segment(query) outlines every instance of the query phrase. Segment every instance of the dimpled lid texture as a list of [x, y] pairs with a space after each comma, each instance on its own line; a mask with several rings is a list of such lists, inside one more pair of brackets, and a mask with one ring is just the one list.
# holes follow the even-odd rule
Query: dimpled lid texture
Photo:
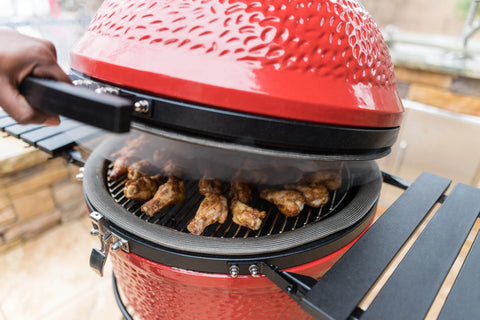
[[[365, 9], [355, 1], [346, 0], [314, 1], [177, 1], [161, 1], [107, 0], [97, 12], [84, 36], [72, 51], [72, 67], [98, 78], [163, 95], [234, 110], [302, 120], [353, 125], [380, 126], [398, 126], [403, 108], [397, 94], [393, 68], [386, 44], [377, 26]], [[343, 111], [343, 117], [338, 117], [338, 111]]]

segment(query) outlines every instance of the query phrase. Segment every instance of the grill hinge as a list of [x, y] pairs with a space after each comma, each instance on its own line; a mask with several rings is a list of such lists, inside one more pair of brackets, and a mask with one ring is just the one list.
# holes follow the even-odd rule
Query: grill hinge
[[302, 307], [302, 308], [316, 319], [327, 320], [332, 320], [334, 319], [319, 308], [306, 297], [307, 294], [315, 284], [317, 281], [312, 277], [280, 270], [278, 266], [271, 265], [264, 262], [260, 262], [261, 271], [265, 276], [286, 293]]
[[129, 245], [128, 241], [122, 238], [110, 231], [108, 227], [108, 223], [104, 216], [98, 212], [92, 211], [90, 214], [90, 219], [92, 223], [93, 227], [90, 231], [91, 235], [98, 236], [100, 240], [100, 249], [93, 248], [91, 253], [90, 260], [90, 267], [101, 276], [103, 276], [103, 271], [110, 249], [114, 251], [121, 249], [126, 252], [129, 252]]

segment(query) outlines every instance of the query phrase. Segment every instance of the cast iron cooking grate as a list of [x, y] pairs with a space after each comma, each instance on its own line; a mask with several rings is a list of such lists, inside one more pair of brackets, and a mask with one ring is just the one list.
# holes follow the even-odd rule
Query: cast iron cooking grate
[[[350, 187], [350, 180], [348, 170], [342, 168], [341, 172], [342, 180], [342, 187], [335, 191], [330, 191], [330, 201], [319, 208], [313, 208], [306, 205], [303, 211], [296, 217], [287, 218], [272, 204], [258, 197], [258, 189], [254, 191], [253, 199], [250, 205], [255, 208], [262, 211], [266, 211], [267, 215], [258, 231], [254, 231], [233, 223], [231, 213], [223, 224], [216, 223], [206, 228], [201, 236], [224, 238], [242, 238], [268, 236], [294, 230], [315, 222], [322, 220], [340, 210], [344, 206], [347, 201]], [[124, 196], [123, 191], [127, 178], [117, 181], [107, 181], [107, 185], [109, 192], [115, 201], [132, 214], [145, 221], [155, 224], [174, 229], [178, 231], [189, 233], [186, 227], [194, 216], [204, 196], [198, 192], [198, 180], [193, 180], [185, 181], [185, 186], [187, 191], [185, 200], [179, 204], [164, 208], [159, 212], [151, 217], [145, 214], [141, 210], [141, 206], [145, 202], [128, 199]], [[110, 162], [108, 169], [107, 177], [113, 166]]]

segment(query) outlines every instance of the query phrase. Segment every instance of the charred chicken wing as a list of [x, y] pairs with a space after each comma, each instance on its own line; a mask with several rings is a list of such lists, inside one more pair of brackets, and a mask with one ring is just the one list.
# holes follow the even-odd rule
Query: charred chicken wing
[[124, 190], [124, 194], [126, 198], [135, 200], [144, 201], [148, 200], [152, 198], [158, 188], [161, 178], [160, 176], [155, 176], [153, 177], [141, 177], [134, 180], [129, 180], [125, 183]]
[[285, 216], [289, 217], [293, 217], [299, 215], [302, 210], [304, 209], [305, 199], [301, 193], [297, 191], [293, 190], [281, 190], [265, 189], [260, 193], [260, 197], [276, 205], [280, 212], [282, 212]]
[[249, 204], [252, 199], [252, 190], [251, 186], [246, 183], [240, 182], [232, 182], [231, 185], [230, 189], [230, 193], [229, 195], [231, 199], [235, 199], [240, 201], [244, 203], [245, 204]]
[[146, 213], [147, 215], [152, 216], [166, 206], [176, 204], [184, 200], [186, 191], [185, 186], [183, 181], [171, 176], [166, 183], [162, 184], [157, 190], [152, 199], [143, 204], [141, 208], [142, 212]]
[[211, 179], [203, 178], [199, 181], [198, 186], [198, 188], [199, 192], [203, 195], [205, 195], [209, 193], [221, 194], [223, 189], [222, 182], [216, 179]]
[[299, 191], [304, 196], [306, 204], [312, 207], [316, 207], [317, 208], [327, 203], [330, 199], [330, 197], [327, 189], [324, 185], [320, 184], [303, 185], [300, 184], [296, 185], [286, 185], [284, 188]]
[[259, 229], [263, 221], [266, 216], [266, 212], [255, 209], [238, 200], [234, 199], [231, 204], [232, 216], [233, 214], [232, 221], [239, 225], [246, 227], [255, 231]]
[[206, 227], [216, 222], [224, 223], [226, 219], [228, 214], [228, 210], [227, 199], [223, 196], [219, 194], [211, 193], [207, 193], [204, 200], [201, 203], [198, 209], [194, 218], [190, 222], [187, 227], [187, 228], [192, 234], [199, 235], [203, 232]]
[[110, 174], [109, 175], [109, 179], [114, 181], [120, 179], [128, 173], [128, 168], [130, 165], [138, 160], [139, 159], [133, 156], [121, 156], [114, 161], [113, 168]]
[[152, 172], [153, 168], [150, 162], [146, 160], [141, 160], [131, 164], [128, 168], [128, 179], [132, 180], [137, 179], [141, 177], [145, 177], [149, 176]]

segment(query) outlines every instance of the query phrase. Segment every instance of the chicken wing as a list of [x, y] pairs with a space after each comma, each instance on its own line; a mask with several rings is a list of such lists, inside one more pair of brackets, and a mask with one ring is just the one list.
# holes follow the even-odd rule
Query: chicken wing
[[203, 232], [206, 227], [216, 222], [224, 223], [226, 219], [228, 214], [228, 210], [227, 199], [223, 196], [219, 194], [211, 193], [207, 193], [204, 200], [201, 203], [198, 209], [194, 218], [190, 222], [187, 227], [187, 228], [192, 234], [199, 235]]
[[172, 160], [168, 160], [160, 172], [165, 176], [170, 176], [181, 177], [182, 175], [182, 171], [179, 165], [177, 164]]
[[115, 181], [120, 179], [128, 173], [128, 167], [139, 159], [134, 156], [121, 156], [114, 161], [113, 168], [109, 175], [109, 180]]
[[153, 171], [153, 167], [149, 161], [145, 160], [141, 160], [131, 164], [128, 168], [128, 179], [132, 180], [137, 179], [141, 177], [145, 177], [149, 176], [152, 172]]
[[307, 183], [314, 184], [324, 184], [328, 189], [333, 191], [341, 188], [342, 183], [342, 179], [341, 175], [337, 172], [333, 171], [317, 171], [306, 176], [305, 180]]
[[293, 217], [299, 215], [302, 210], [304, 209], [305, 199], [301, 193], [297, 191], [293, 190], [281, 190], [265, 189], [260, 193], [260, 197], [276, 205], [280, 212], [282, 212], [285, 216], [289, 217]]
[[185, 199], [186, 189], [183, 181], [171, 176], [166, 183], [160, 185], [152, 199], [143, 204], [141, 208], [142, 212], [146, 213], [147, 215], [152, 216], [166, 206], [171, 205], [177, 204]]
[[251, 202], [252, 198], [252, 189], [250, 185], [244, 182], [232, 181], [231, 183], [229, 195], [231, 199], [235, 199], [245, 204], [249, 204]]
[[295, 185], [284, 185], [285, 189], [289, 189], [299, 191], [303, 195], [305, 199], [305, 203], [310, 206], [317, 208], [325, 204], [330, 200], [330, 196], [328, 190], [324, 185], [320, 184], [316, 184], [306, 185], [299, 184]]
[[141, 177], [134, 180], [129, 180], [125, 183], [124, 190], [124, 194], [126, 198], [134, 200], [144, 201], [148, 200], [152, 198], [158, 188], [161, 178], [160, 176], [155, 176], [153, 177]]
[[205, 195], [209, 193], [221, 194], [223, 189], [223, 187], [221, 181], [216, 179], [211, 179], [203, 178], [199, 181], [198, 186], [198, 188], [199, 192], [203, 195]]
[[258, 209], [253, 208], [238, 200], [234, 199], [231, 204], [232, 216], [232, 221], [239, 225], [246, 227], [255, 231], [259, 229], [263, 221], [266, 216], [266, 212], [257, 210]]

